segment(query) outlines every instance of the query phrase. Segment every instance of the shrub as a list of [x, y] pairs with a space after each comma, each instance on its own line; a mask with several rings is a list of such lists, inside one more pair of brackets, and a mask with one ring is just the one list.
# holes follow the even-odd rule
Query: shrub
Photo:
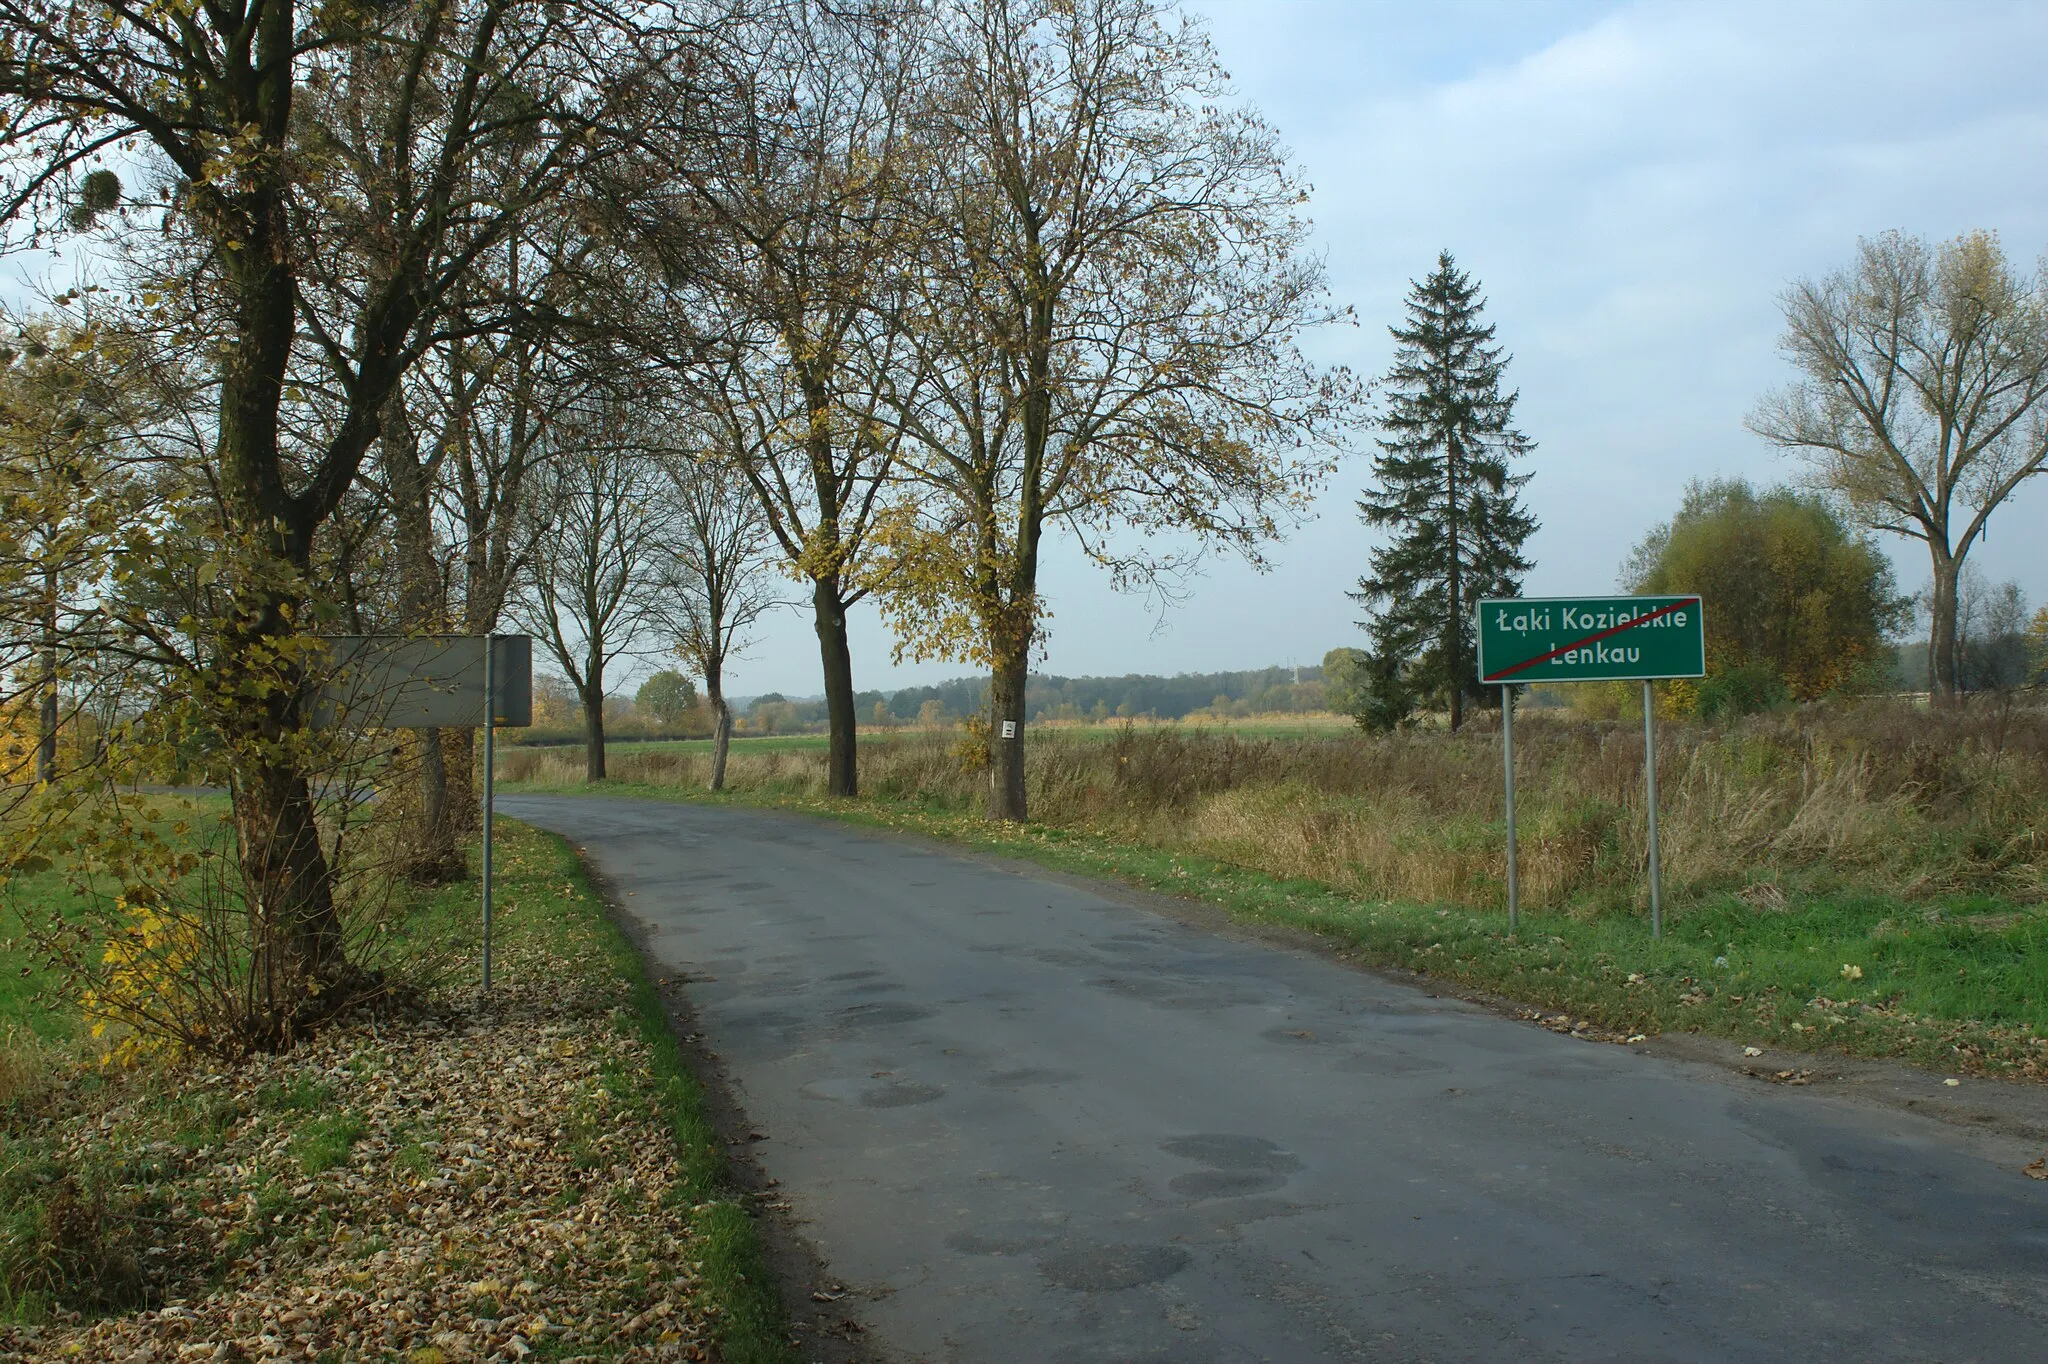
[[1736, 718], [1778, 708], [1789, 701], [1790, 693], [1783, 679], [1767, 663], [1748, 663], [1714, 673], [1697, 683], [1694, 704], [1695, 713], [1702, 719]]

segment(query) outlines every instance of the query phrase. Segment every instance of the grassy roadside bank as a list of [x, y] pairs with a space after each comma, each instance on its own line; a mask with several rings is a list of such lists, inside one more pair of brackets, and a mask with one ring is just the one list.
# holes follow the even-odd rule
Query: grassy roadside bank
[[1759, 893], [1748, 888], [1694, 894], [1659, 941], [1636, 915], [1526, 912], [1519, 940], [1506, 937], [1505, 913], [1420, 900], [1374, 899], [1311, 877], [1286, 877], [1181, 847], [1150, 846], [1117, 834], [1049, 825], [993, 827], [970, 812], [901, 796], [834, 802], [771, 780], [717, 798], [676, 782], [615, 780], [593, 789], [574, 781], [532, 779], [500, 788], [738, 802], [813, 813], [942, 839], [963, 846], [1217, 905], [1242, 920], [1315, 932], [1362, 964], [1406, 969], [1522, 1003], [1548, 1026], [1630, 1035], [1689, 1030], [1786, 1049], [1903, 1058], [1941, 1071], [2048, 1080], [2048, 912], [1980, 895], [1930, 903], [1841, 886]]
[[[38, 1043], [63, 1061], [0, 1097], [0, 1323], [0, 1360], [272, 1357], [448, 1364], [485, 1358], [788, 1361], [787, 1333], [751, 1220], [725, 1182], [723, 1149], [638, 957], [561, 841], [510, 821], [501, 825], [498, 987], [484, 1004], [466, 979], [429, 992], [419, 1005], [335, 1026], [288, 1054], [227, 1068], [202, 1061], [108, 1070], [61, 1040]], [[464, 930], [474, 918], [474, 883], [452, 887], [417, 907], [416, 919]]]

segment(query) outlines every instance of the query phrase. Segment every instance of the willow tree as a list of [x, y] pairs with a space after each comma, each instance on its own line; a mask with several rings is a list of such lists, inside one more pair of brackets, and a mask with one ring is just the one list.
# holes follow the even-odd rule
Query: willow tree
[[[309, 577], [317, 538], [353, 487], [399, 380], [431, 343], [429, 322], [476, 260], [528, 206], [559, 194], [583, 167], [615, 151], [606, 116], [632, 82], [601, 78], [608, 68], [638, 69], [654, 58], [648, 10], [521, 5], [509, 0], [431, 0], [423, 5], [302, 7], [287, 0], [168, 6], [134, 0], [0, 0], [0, 215], [20, 242], [83, 229], [115, 236], [144, 273], [137, 290], [212, 370], [202, 477], [216, 493], [218, 553], [208, 572], [226, 594], [191, 687], [221, 739], [254, 938], [244, 1042], [284, 1046], [312, 1018], [373, 985], [348, 962], [329, 863], [320, 839], [306, 745]], [[539, 146], [520, 177], [477, 193], [468, 169], [505, 138]], [[367, 136], [342, 135], [359, 114]]]
[[917, 110], [921, 156], [911, 183], [919, 224], [907, 277], [915, 282], [916, 365], [895, 373], [894, 412], [906, 436], [905, 467], [921, 495], [890, 521], [886, 609], [907, 656], [969, 659], [990, 668], [990, 817], [1018, 821], [1027, 816], [1022, 743], [1028, 667], [1045, 625], [1038, 575], [1048, 527], [1064, 527], [1119, 586], [1164, 582], [1192, 555], [1221, 545], [1260, 563], [1261, 550], [1327, 475], [1358, 397], [1345, 371], [1319, 373], [1296, 349], [1303, 330], [1338, 318], [1325, 304], [1323, 263], [1306, 250], [1305, 187], [1270, 125], [1234, 99], [1202, 28], [1150, 0], [956, 0], [939, 8], [927, 102]]
[[1779, 348], [1801, 375], [1793, 385], [1769, 397], [1748, 420], [1754, 432], [1807, 462], [1817, 486], [1842, 500], [1864, 526], [1923, 542], [1930, 557], [1930, 647], [1933, 694], [1946, 699], [1958, 689], [1958, 586], [1968, 554], [1984, 534], [1990, 517], [2026, 480], [2048, 470], [2048, 270], [2027, 277], [2008, 262], [1995, 236], [1980, 230], [1939, 245], [1895, 231], [1860, 243], [1855, 264], [1817, 279], [1798, 280], [1781, 299], [1786, 324]]

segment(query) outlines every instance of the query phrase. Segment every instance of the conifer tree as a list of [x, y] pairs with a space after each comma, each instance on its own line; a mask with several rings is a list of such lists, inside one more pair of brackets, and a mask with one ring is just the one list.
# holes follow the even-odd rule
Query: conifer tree
[[1510, 472], [1510, 461], [1528, 453], [1534, 444], [1512, 426], [1516, 393], [1501, 394], [1500, 383], [1506, 360], [1492, 326], [1479, 323], [1485, 300], [1446, 249], [1431, 276], [1412, 287], [1406, 327], [1389, 328], [1399, 347], [1385, 382], [1387, 403], [1373, 469], [1376, 483], [1357, 504], [1364, 524], [1391, 532], [1351, 596], [1368, 607], [1371, 644], [1358, 720], [1369, 728], [1391, 728], [1425, 699], [1446, 705], [1452, 730], [1462, 724], [1464, 701], [1484, 695], [1478, 684], [1472, 606], [1480, 597], [1514, 595], [1530, 565], [1521, 546], [1538, 525], [1516, 497], [1529, 475]]

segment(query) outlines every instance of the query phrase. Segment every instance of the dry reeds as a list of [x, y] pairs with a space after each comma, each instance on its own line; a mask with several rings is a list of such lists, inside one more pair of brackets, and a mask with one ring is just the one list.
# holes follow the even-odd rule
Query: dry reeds
[[[1931, 712], [1901, 701], [1833, 703], [1725, 724], [1666, 723], [1659, 733], [1665, 883], [1674, 900], [1785, 882], [1910, 897], [1976, 893], [2031, 904], [2048, 894], [2040, 831], [2048, 822], [2048, 709], [2002, 699]], [[1482, 722], [1463, 732], [1261, 738], [1183, 728], [1034, 732], [1026, 763], [1034, 819], [1328, 884], [1368, 897], [1490, 907], [1501, 898], [1503, 815], [1498, 731]], [[1532, 710], [1518, 728], [1518, 794], [1525, 904], [1594, 913], [1638, 901], [1646, 852], [1641, 730], [1629, 723]], [[965, 770], [948, 736], [913, 733], [863, 741], [861, 787], [871, 797], [968, 811], [979, 807], [985, 775]], [[823, 751], [749, 746], [735, 744], [727, 779], [733, 788], [801, 799], [824, 795]], [[618, 749], [610, 766], [619, 782], [701, 788], [708, 775], [708, 753]], [[582, 764], [577, 752], [511, 751], [501, 761], [502, 780], [573, 785]]]

